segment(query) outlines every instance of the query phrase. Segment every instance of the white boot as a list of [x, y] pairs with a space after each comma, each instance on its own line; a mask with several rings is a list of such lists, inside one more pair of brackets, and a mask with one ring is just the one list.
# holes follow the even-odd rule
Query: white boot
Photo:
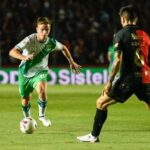
[[81, 142], [93, 142], [94, 143], [95, 142], [99, 142], [99, 138], [92, 135], [90, 134], [92, 133], [82, 136], [77, 137], [77, 139]]
[[51, 121], [48, 119], [44, 117], [39, 117], [39, 119], [45, 127], [51, 126]]

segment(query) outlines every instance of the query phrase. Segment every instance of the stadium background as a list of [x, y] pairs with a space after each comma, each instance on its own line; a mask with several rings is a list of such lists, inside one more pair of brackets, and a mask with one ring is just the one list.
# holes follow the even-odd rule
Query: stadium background
[[[150, 34], [150, 1], [148, 0], [65, 0], [0, 0], [0, 84], [0, 149], [7, 150], [81, 150], [149, 150], [150, 148], [150, 124], [149, 113], [141, 103], [137, 99], [134, 95], [132, 98], [123, 105], [113, 105], [109, 110], [109, 117], [107, 122], [104, 127], [99, 144], [80, 143], [76, 141], [76, 137], [87, 133], [91, 130], [91, 126], [93, 122], [93, 117], [95, 113], [95, 101], [99, 96], [103, 88], [103, 85], [85, 85], [81, 86], [75, 85], [59, 86], [61, 85], [48, 86], [48, 92], [49, 102], [47, 114], [51, 119], [53, 124], [49, 129], [44, 127], [38, 122], [37, 95], [34, 91], [32, 97], [32, 116], [37, 120], [38, 128], [34, 134], [30, 135], [21, 134], [19, 127], [19, 122], [22, 118], [20, 102], [20, 98], [18, 90], [18, 85], [2, 84], [1, 79], [1, 75], [5, 76], [3, 82], [6, 83], [9, 81], [16, 82], [16, 72], [19, 62], [9, 57], [8, 53], [11, 48], [24, 37], [34, 32], [33, 21], [39, 16], [49, 16], [53, 21], [52, 35], [57, 39], [67, 45], [75, 59], [84, 67], [94, 67], [94, 69], [99, 69], [103, 68], [107, 69], [108, 61], [106, 57], [108, 46], [111, 44], [113, 35], [120, 27], [118, 15], [118, 11], [120, 7], [126, 4], [132, 4], [138, 7], [140, 11], [143, 28]], [[62, 57], [60, 53], [52, 53], [50, 56], [50, 67], [54, 68], [58, 67], [56, 73], [61, 68], [66, 67], [67, 61]], [[88, 80], [90, 71], [84, 70], [86, 73]], [[11, 71], [12, 78], [6, 73]], [[72, 82], [74, 82], [74, 75], [72, 75]], [[94, 82], [98, 79], [92, 78]], [[91, 77], [96, 76], [99, 74], [95, 74]]]
[[[69, 49], [74, 59], [83, 67], [92, 67], [107, 68], [109, 62], [107, 58], [108, 47], [112, 44], [112, 40], [113, 34], [121, 28], [118, 13], [120, 7], [128, 4], [132, 4], [139, 8], [140, 14], [141, 14], [140, 19], [142, 23], [142, 27], [150, 34], [150, 27], [149, 29], [150, 19], [149, 21], [150, 13], [150, 0], [138, 0], [138, 4], [136, 0], [126, 0], [122, 1], [114, 0], [93, 0], [95, 1], [87, 0], [85, 1], [75, 0], [14, 0], [1, 0], [0, 3], [0, 66], [2, 71], [6, 68], [17, 68], [20, 61], [17, 60], [8, 56], [8, 52], [12, 47], [26, 36], [27, 36], [35, 31], [34, 22], [38, 16], [47, 16], [51, 18], [53, 23], [52, 28], [51, 36], [55, 37], [59, 41], [65, 44]], [[51, 68], [56, 67], [60, 68], [64, 67], [68, 64], [67, 60], [63, 57], [61, 53], [57, 52], [50, 54], [49, 63]], [[4, 78], [1, 72], [0, 78]], [[4, 74], [7, 74], [5, 70]]]

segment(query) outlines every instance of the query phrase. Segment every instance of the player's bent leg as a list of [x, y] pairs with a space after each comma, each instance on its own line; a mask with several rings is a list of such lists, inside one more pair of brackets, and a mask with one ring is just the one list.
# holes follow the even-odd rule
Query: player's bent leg
[[45, 115], [47, 104], [47, 98], [46, 93], [47, 87], [47, 83], [43, 81], [40, 82], [39, 81], [36, 87], [36, 90], [38, 94], [39, 99], [38, 100], [39, 115], [39, 119], [43, 124], [43, 125], [47, 127], [51, 125], [51, 121], [45, 117]]
[[150, 110], [150, 101], [149, 103], [147, 102], [143, 103], [145, 104], [147, 109]]
[[107, 107], [112, 104], [116, 103], [116, 101], [111, 98], [105, 94], [106, 95], [101, 95], [98, 99], [96, 103], [97, 108], [95, 116], [93, 125], [93, 129], [92, 129], [91, 133], [86, 135], [77, 137], [78, 140], [82, 142], [99, 142], [99, 136], [104, 123], [106, 121], [107, 117]]
[[105, 122], [107, 118], [107, 107], [112, 104], [116, 103], [116, 101], [114, 100], [106, 94], [102, 95], [98, 98], [98, 99], [96, 103], [96, 106], [97, 108], [94, 120], [93, 128], [91, 133], [94, 137], [98, 137], [99, 136], [104, 123], [105, 123]]
[[21, 102], [22, 100], [22, 109], [24, 117], [31, 117], [31, 111], [30, 110], [31, 106], [29, 101], [30, 99], [30, 97], [26, 97], [28, 98], [22, 98]]
[[47, 97], [46, 93], [47, 89], [47, 82], [43, 81], [39, 81], [36, 86], [36, 90], [38, 95], [38, 97], [44, 101], [46, 101]]

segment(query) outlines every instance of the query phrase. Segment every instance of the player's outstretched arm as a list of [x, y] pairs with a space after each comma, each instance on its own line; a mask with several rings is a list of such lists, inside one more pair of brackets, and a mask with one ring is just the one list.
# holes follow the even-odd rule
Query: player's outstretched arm
[[27, 61], [28, 60], [33, 59], [34, 55], [35, 54], [29, 54], [26, 56], [22, 55], [20, 51], [16, 48], [15, 47], [13, 48], [9, 51], [9, 56], [10, 56], [17, 59]]
[[107, 93], [105, 94], [107, 94], [110, 89], [112, 85], [112, 83], [120, 67], [121, 60], [122, 54], [122, 53], [117, 51], [116, 53], [115, 51], [115, 57], [113, 62], [112, 69], [110, 73], [109, 81], [108, 82], [104, 88], [103, 90], [103, 94]]
[[74, 70], [76, 74], [77, 73], [80, 73], [81, 67], [81, 66], [76, 63], [73, 59], [67, 47], [64, 45], [63, 47], [63, 51], [62, 52], [67, 59], [70, 65], [71, 70]]

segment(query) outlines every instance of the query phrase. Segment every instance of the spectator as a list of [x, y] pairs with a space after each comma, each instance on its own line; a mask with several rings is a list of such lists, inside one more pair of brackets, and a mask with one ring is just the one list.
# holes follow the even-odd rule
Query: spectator
[[[83, 1], [75, 0], [77, 1], [69, 0], [61, 0], [57, 1], [43, 0], [20, 0], [22, 1], [14, 0], [0, 0], [0, 15], [1, 19], [0, 30], [0, 48], [1, 52], [5, 59], [2, 59], [2, 65], [13, 64], [19, 63], [8, 58], [8, 50], [12, 47], [25, 36], [29, 35], [29, 33], [34, 32], [34, 27], [30, 26], [33, 21], [39, 16], [47, 16], [53, 19], [52, 32], [53, 36], [60, 41], [64, 41], [64, 35], [61, 33], [64, 33], [72, 49], [71, 53], [76, 57], [79, 55], [75, 53], [76, 49], [78, 45], [75, 45], [79, 40], [84, 41], [84, 45], [86, 46], [86, 51], [89, 55], [84, 59], [83, 64], [90, 65], [104, 65], [107, 61], [104, 60], [107, 59], [107, 55], [108, 47], [111, 42], [114, 30], [118, 30], [120, 27], [118, 17], [118, 11], [120, 7], [127, 4], [131, 4], [135, 5], [139, 8], [140, 12], [144, 17], [142, 19], [143, 28], [149, 33], [150, 33], [149, 23], [150, 24], [149, 18], [150, 12], [150, 1], [148, 0], [141, 1], [131, 0], [121, 1], [115, 0], [111, 0], [106, 1], [102, 0], [96, 0], [91, 2], [90, 0]], [[53, 61], [53, 65], [61, 65], [66, 62], [58, 61], [61, 55], [55, 55], [58, 57], [57, 61]], [[100, 60], [104, 59], [101, 64]]]

